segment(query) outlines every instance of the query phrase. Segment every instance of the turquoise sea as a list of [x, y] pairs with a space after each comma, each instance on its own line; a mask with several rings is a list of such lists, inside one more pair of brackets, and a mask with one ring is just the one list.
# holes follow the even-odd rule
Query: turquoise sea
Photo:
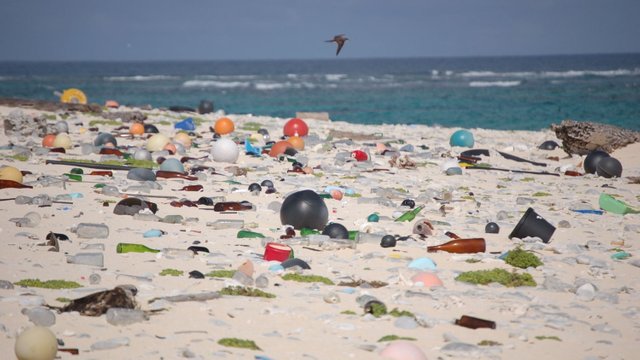
[[306, 60], [125, 62], [0, 62], [0, 97], [13, 97], [56, 100], [55, 92], [72, 87], [83, 89], [91, 102], [102, 103], [112, 98], [122, 104], [161, 107], [179, 105], [197, 108], [202, 99], [213, 101], [216, 109], [222, 109], [228, 113], [247, 113], [292, 118], [296, 111], [327, 111], [332, 119], [356, 123], [381, 124], [422, 124], [472, 128], [509, 129], [542, 129], [566, 119], [595, 121], [640, 130], [640, 53], [607, 55], [439, 58]]

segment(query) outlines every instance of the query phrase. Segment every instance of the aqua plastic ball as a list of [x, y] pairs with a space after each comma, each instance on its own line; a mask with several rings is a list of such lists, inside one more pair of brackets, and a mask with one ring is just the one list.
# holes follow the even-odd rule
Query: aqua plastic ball
[[177, 172], [182, 173], [184, 172], [184, 167], [182, 163], [177, 159], [173, 158], [169, 158], [162, 162], [160, 166], [160, 170], [167, 171]]
[[458, 130], [451, 135], [450, 142], [450, 146], [467, 147], [473, 147], [475, 142], [473, 134], [467, 130]]

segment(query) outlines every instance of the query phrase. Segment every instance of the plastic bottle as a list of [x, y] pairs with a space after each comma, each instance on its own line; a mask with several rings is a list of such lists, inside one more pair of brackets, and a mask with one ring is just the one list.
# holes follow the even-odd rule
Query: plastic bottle
[[79, 254], [67, 256], [67, 263], [96, 266], [99, 267], [104, 267], [104, 257], [102, 253], [77, 253]]
[[110, 308], [106, 314], [106, 319], [109, 324], [117, 326], [123, 326], [128, 325], [147, 320], [148, 316], [143, 311], [138, 309], [118, 308]]
[[157, 253], [161, 252], [161, 250], [154, 249], [150, 248], [145, 245], [141, 244], [127, 243], [118, 243], [116, 248], [116, 252], [119, 253], [127, 253], [131, 252], [142, 253], [146, 252]]
[[94, 238], [107, 238], [109, 234], [109, 230], [108, 226], [104, 224], [86, 223], [81, 223], [76, 227], [75, 231], [78, 237], [81, 238], [91, 239]]
[[213, 222], [208, 222], [207, 221], [206, 226], [211, 227], [216, 230], [221, 229], [240, 229], [244, 227], [244, 220], [223, 219], [219, 219]]
[[406, 212], [400, 216], [394, 221], [398, 222], [409, 222], [413, 220], [417, 215], [424, 207], [424, 205], [421, 205], [412, 210]]
[[484, 328], [496, 329], [496, 323], [493, 321], [481, 319], [465, 315], [460, 318], [455, 320], [455, 324], [461, 326], [473, 329]]
[[446, 243], [438, 245], [432, 246], [427, 247], [427, 251], [430, 252], [443, 251], [451, 253], [472, 253], [485, 252], [486, 248], [486, 244], [485, 239], [481, 238], [474, 238], [470, 239], [455, 239]]
[[358, 243], [372, 243], [379, 244], [381, 240], [385, 235], [386, 234], [380, 233], [373, 233], [359, 232], [356, 236], [355, 241]]

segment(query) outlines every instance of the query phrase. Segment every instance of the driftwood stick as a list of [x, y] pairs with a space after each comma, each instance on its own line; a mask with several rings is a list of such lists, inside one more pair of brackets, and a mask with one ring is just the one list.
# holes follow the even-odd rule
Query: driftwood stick
[[64, 103], [56, 101], [37, 100], [31, 99], [7, 98], [0, 98], [0, 105], [4, 106], [25, 108], [29, 108], [46, 111], [55, 112], [60, 110], [85, 112], [98, 113], [102, 113], [102, 107], [97, 104], [80, 104]]

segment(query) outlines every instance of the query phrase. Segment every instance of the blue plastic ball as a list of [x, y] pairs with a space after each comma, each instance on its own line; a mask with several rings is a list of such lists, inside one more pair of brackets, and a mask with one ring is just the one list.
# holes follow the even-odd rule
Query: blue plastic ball
[[451, 135], [450, 141], [450, 145], [453, 146], [465, 147], [469, 147], [469, 148], [474, 146], [474, 136], [470, 131], [466, 130], [458, 130]]
[[174, 158], [169, 158], [164, 161], [160, 166], [160, 170], [167, 171], [177, 172], [182, 173], [184, 172], [184, 167], [182, 163], [178, 160]]

